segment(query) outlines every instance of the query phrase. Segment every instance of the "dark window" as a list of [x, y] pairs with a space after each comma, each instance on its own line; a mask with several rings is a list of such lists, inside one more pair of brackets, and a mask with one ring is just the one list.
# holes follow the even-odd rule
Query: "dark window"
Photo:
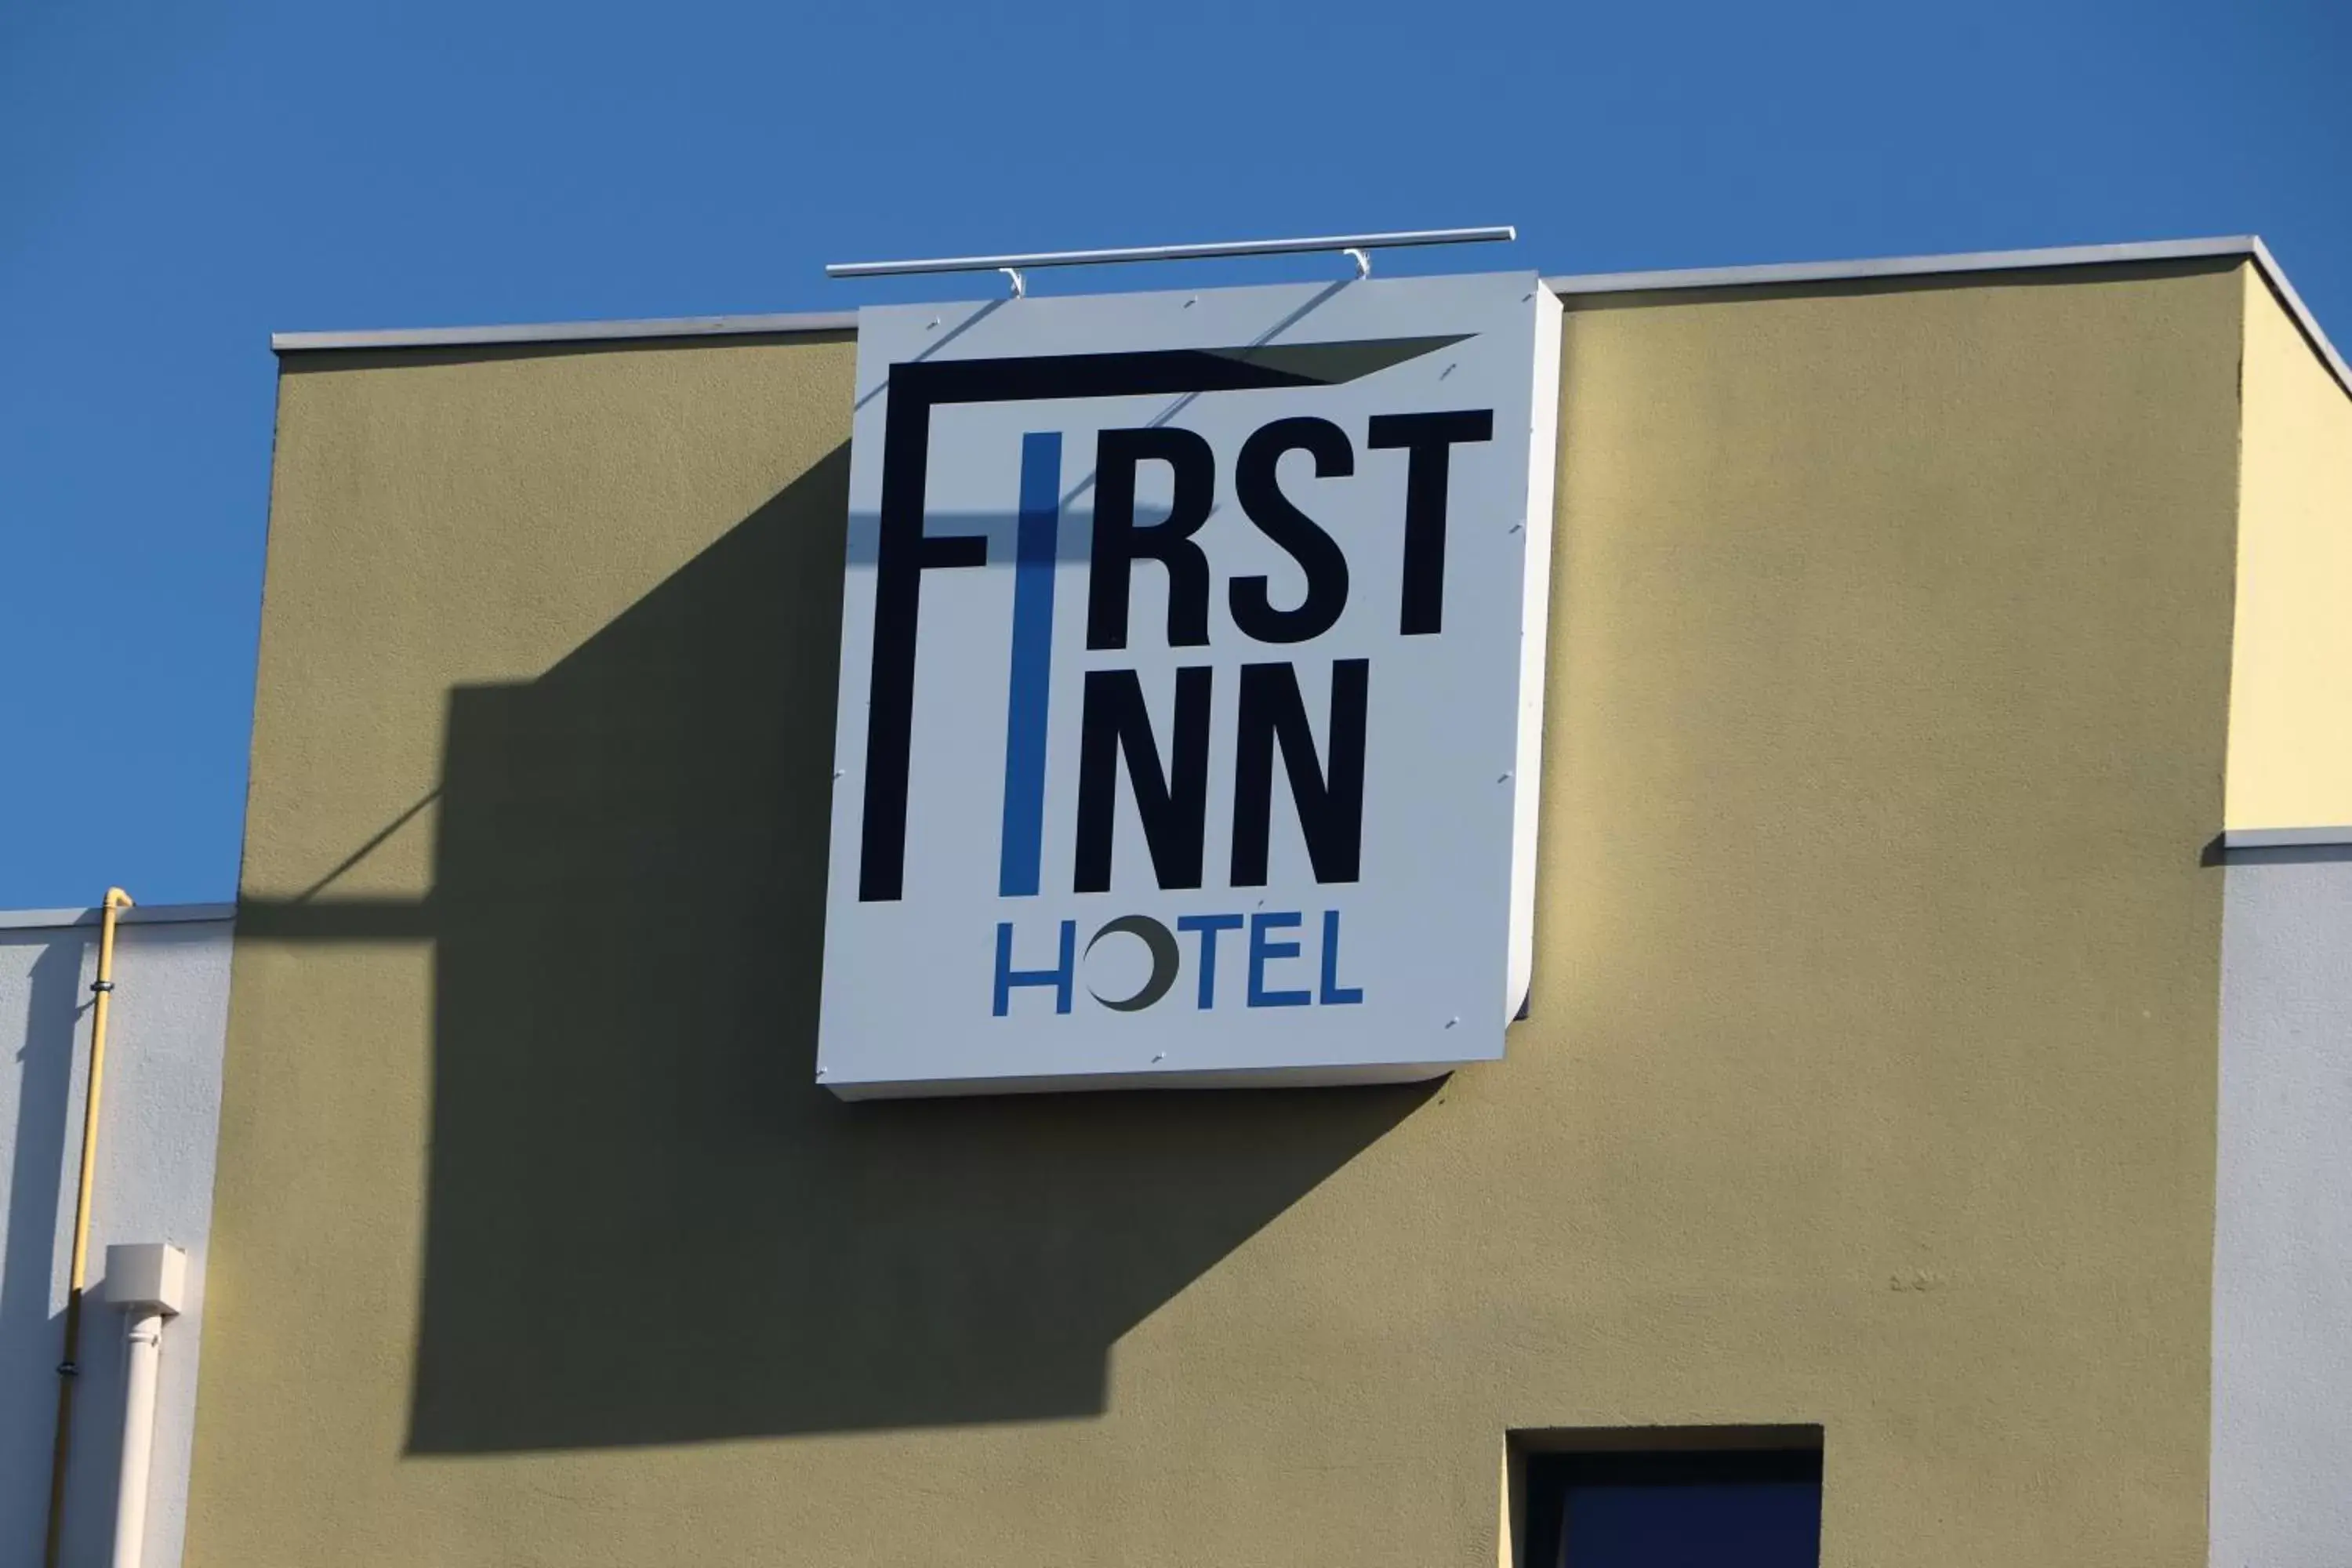
[[1818, 1568], [1820, 1542], [1822, 1457], [1818, 1448], [1533, 1453], [1526, 1458], [1526, 1568]]

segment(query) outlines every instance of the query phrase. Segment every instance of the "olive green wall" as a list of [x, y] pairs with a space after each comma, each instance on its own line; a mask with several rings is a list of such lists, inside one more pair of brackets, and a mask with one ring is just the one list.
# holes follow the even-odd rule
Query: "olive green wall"
[[1826, 1435], [1825, 1563], [2154, 1565], [2203, 1563], [2220, 881], [2199, 858], [2222, 811], [2242, 281], [2224, 265], [1570, 302], [1535, 994], [1505, 1061], [1413, 1089], [839, 1104], [811, 1086], [853, 348], [836, 339], [293, 358], [284, 377], [188, 1561], [195, 1568], [311, 1564], [1418, 1564], [1492, 1561], [1506, 1431], [1652, 1423], [1822, 1423]]

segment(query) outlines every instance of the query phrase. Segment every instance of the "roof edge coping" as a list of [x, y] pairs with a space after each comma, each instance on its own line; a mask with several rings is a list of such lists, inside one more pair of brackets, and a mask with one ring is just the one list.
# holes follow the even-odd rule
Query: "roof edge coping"
[[[117, 911], [118, 924], [165, 924], [233, 921], [236, 905], [225, 902], [131, 906]], [[56, 929], [100, 925], [101, 917], [98, 908], [0, 910], [0, 931]]]
[[[1561, 297], [1729, 289], [2241, 257], [2254, 263], [2346, 394], [2352, 396], [2352, 373], [2259, 236], [2245, 235], [2103, 245], [1545, 277], [1545, 284]], [[562, 343], [855, 331], [856, 311], [700, 316], [643, 320], [348, 331], [273, 332], [271, 349], [280, 354], [339, 351]]]

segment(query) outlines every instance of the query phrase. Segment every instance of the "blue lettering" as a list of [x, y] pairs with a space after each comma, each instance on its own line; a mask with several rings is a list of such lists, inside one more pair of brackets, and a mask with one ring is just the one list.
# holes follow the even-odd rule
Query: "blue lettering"
[[1339, 986], [1338, 980], [1340, 911], [1334, 910], [1324, 910], [1322, 925], [1321, 970], [1319, 1003], [1324, 1005], [1360, 1004], [1363, 998], [1362, 988]]
[[1250, 917], [1250, 955], [1247, 1004], [1251, 1007], [1310, 1005], [1312, 994], [1305, 990], [1268, 991], [1265, 984], [1265, 970], [1268, 962], [1297, 957], [1301, 948], [1297, 942], [1268, 942], [1269, 931], [1299, 927], [1304, 920], [1300, 912], [1260, 912]]
[[1181, 916], [1176, 922], [1179, 931], [1200, 932], [1200, 952], [1197, 1009], [1207, 1010], [1213, 1006], [1216, 960], [1218, 939], [1223, 931], [1242, 929], [1246, 921], [1241, 914]]
[[1058, 967], [1051, 969], [1018, 971], [1012, 968], [1013, 927], [1010, 922], [999, 922], [996, 931], [993, 1016], [1001, 1018], [1008, 1015], [1010, 992], [1014, 987], [1051, 985], [1056, 990], [1055, 1013], [1066, 1016], [1071, 1010], [1076, 962], [1075, 921], [1066, 920], [1060, 922]]

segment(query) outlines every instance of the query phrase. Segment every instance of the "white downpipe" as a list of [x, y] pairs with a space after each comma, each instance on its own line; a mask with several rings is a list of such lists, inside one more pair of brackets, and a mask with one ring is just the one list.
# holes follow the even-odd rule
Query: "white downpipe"
[[127, 1357], [124, 1416], [112, 1560], [113, 1568], [144, 1568], [145, 1534], [159, 1363], [165, 1312], [152, 1303], [140, 1303], [126, 1311]]
[[114, 1568], [144, 1568], [146, 1526], [154, 1432], [156, 1399], [164, 1321], [182, 1310], [186, 1294], [186, 1255], [179, 1247], [153, 1243], [110, 1246], [107, 1256], [106, 1295], [124, 1313], [127, 1353], [123, 1423], [111, 1562]]

